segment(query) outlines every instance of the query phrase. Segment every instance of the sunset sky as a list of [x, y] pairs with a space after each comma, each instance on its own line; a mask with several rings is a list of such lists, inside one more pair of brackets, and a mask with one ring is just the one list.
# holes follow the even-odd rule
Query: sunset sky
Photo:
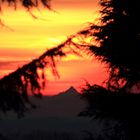
[[[53, 47], [58, 44], [64, 41], [69, 35], [73, 34], [87, 26], [89, 22], [93, 22], [97, 19], [98, 15], [98, 5], [97, 0], [77, 0], [79, 1], [71, 0], [52, 0], [52, 7], [58, 12], [54, 12], [43, 9], [39, 11], [35, 10], [32, 12], [39, 18], [37, 19], [32, 18], [30, 14], [24, 10], [19, 8], [16, 12], [12, 8], [8, 8], [4, 10], [0, 17], [4, 22], [11, 29], [0, 27], [0, 77], [2, 77], [10, 72], [15, 70], [19, 67], [37, 57], [43, 53], [47, 49]], [[75, 56], [69, 56], [58, 64], [58, 70], [60, 74], [60, 79], [57, 79], [50, 74], [49, 75], [48, 83], [45, 92], [47, 94], [56, 94], [61, 91], [65, 90], [71, 86], [73, 86], [79, 90], [85, 83], [84, 79], [92, 83], [101, 84], [103, 80], [105, 80], [106, 76], [104, 67], [96, 61], [91, 61], [91, 59], [86, 58], [79, 58]]]

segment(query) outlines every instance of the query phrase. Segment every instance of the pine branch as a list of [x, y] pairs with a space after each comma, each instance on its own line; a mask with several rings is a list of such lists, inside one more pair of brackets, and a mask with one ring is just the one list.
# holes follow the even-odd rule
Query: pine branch
[[25, 9], [30, 10], [33, 8], [38, 8], [36, 9], [41, 8], [41, 5], [50, 10], [53, 10], [51, 6], [51, 0], [0, 0], [0, 12], [3, 12], [5, 9], [5, 7], [3, 7], [4, 3], [8, 3], [9, 6], [14, 7], [15, 11], [19, 5], [22, 5]]
[[27, 104], [31, 106], [31, 107], [35, 107], [34, 106], [31, 102], [28, 97], [29, 93], [35, 96], [40, 97], [42, 96], [41, 91], [45, 86], [46, 80], [45, 69], [51, 67], [53, 75], [59, 77], [59, 74], [56, 67], [56, 64], [55, 59], [63, 57], [69, 54], [73, 54], [80, 55], [80, 56], [85, 53], [86, 49], [89, 44], [81, 44], [76, 41], [77, 42], [73, 41], [77, 38], [79, 39], [81, 35], [82, 34], [78, 33], [76, 34], [71, 36], [67, 38], [64, 42], [53, 48], [48, 50], [41, 55], [41, 56], [27, 64], [24, 65], [20, 68], [19, 68], [15, 71], [5, 76], [1, 79], [0, 80], [0, 109], [4, 112], [8, 111], [9, 110], [14, 110], [19, 116], [23, 115], [24, 111], [25, 111], [29, 108], [27, 108]]

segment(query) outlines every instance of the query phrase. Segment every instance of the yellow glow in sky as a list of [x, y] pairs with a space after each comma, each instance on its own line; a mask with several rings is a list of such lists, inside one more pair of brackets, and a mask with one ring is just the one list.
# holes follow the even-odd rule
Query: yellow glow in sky
[[18, 10], [16, 11], [15, 11], [11, 8], [7, 8], [3, 13], [1, 17], [5, 24], [9, 26], [13, 31], [3, 27], [0, 28], [0, 60], [4, 60], [4, 58], [6, 62], [9, 57], [11, 61], [16, 58], [21, 59], [23, 58], [23, 60], [27, 59], [28, 61], [38, 56], [42, 53], [47, 49], [53, 47], [61, 42], [66, 39], [69, 35], [73, 34], [87, 26], [87, 23], [90, 22], [94, 21], [98, 14], [97, 13], [97, 2], [94, 0], [81, 0], [77, 2], [78, 1], [68, 0], [53, 0], [52, 3], [52, 7], [58, 12], [49, 11], [44, 9], [39, 11], [33, 9], [33, 13], [39, 18], [37, 19], [32, 18], [30, 14], [25, 10], [16, 9]]
[[[37, 19], [32, 18], [30, 14], [25, 10], [21, 9], [17, 9], [17, 11], [12, 10], [12, 8], [8, 8], [4, 11], [2, 16], [1, 14], [1, 18], [12, 30], [7, 29], [9, 28], [0, 27], [0, 78], [5, 74], [7, 74], [11, 71], [13, 71], [19, 67], [37, 57], [42, 54], [45, 50], [49, 48], [54, 47], [65, 40], [68, 36], [74, 34], [85, 27], [88, 26], [88, 22], [94, 22], [98, 15], [98, 9], [97, 0], [81, 0], [77, 1], [71, 0], [52, 0], [52, 6], [57, 12], [50, 11], [43, 9], [39, 9], [41, 11], [33, 10], [33, 14], [39, 18]], [[71, 84], [72, 81], [77, 81], [81, 80], [85, 77], [90, 79], [96, 75], [97, 78], [97, 74], [96, 71], [92, 76], [91, 71], [89, 74], [89, 68], [95, 69], [97, 70], [97, 64], [94, 64], [88, 60], [84, 60], [80, 58], [71, 55], [63, 60], [63, 61], [60, 65], [59, 70], [61, 78], [58, 83], [67, 83]], [[51, 93], [59, 92], [56, 90], [54, 91], [48, 91]], [[55, 79], [49, 78], [54, 82]], [[85, 63], [85, 69], [82, 69], [84, 65]], [[75, 82], [76, 86], [79, 82]], [[96, 80], [99, 82], [102, 80]], [[66, 85], [65, 88], [69, 88]], [[79, 71], [78, 68], [82, 70]], [[102, 75], [98, 77], [103, 77]]]

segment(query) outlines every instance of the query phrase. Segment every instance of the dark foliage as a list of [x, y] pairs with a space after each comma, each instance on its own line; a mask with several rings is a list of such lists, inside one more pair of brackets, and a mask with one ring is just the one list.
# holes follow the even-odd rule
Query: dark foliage
[[106, 82], [107, 88], [100, 86], [96, 85], [92, 86], [87, 84], [88, 88], [83, 90], [83, 97], [87, 99], [89, 103], [89, 110], [91, 110], [91, 113], [87, 114], [92, 116], [94, 111], [95, 106], [96, 111], [100, 111], [104, 114], [108, 114], [112, 115], [116, 117], [127, 118], [128, 113], [130, 118], [134, 115], [139, 116], [140, 115], [136, 115], [136, 109], [138, 112], [139, 101], [140, 95], [132, 94], [128, 93], [129, 89], [130, 89], [135, 85], [139, 87], [140, 75], [139, 59], [140, 33], [139, 7], [137, 1], [125, 0], [100, 0], [101, 10], [100, 12], [101, 16], [97, 25], [92, 24], [85, 30], [78, 33], [87, 37], [92, 37], [92, 42], [94, 45], [90, 44], [87, 48], [90, 54], [94, 54], [97, 59], [104, 63], [108, 64], [109, 68], [109, 78]]
[[139, 83], [140, 77], [140, 68], [139, 63], [140, 57], [139, 53], [140, 53], [139, 49], [140, 43], [140, 17], [139, 6], [138, 1], [124, 0], [100, 0], [101, 10], [100, 12], [101, 16], [97, 25], [92, 24], [86, 29], [88, 30], [81, 31], [80, 34], [90, 37], [92, 37], [92, 41], [93, 45], [89, 45], [88, 48], [87, 48], [90, 54], [94, 54], [97, 59], [109, 65], [109, 78], [107, 82], [108, 89], [114, 91], [118, 90], [123, 87], [125, 89], [131, 88], [135, 84]]
[[140, 118], [139, 112], [140, 100], [140, 94], [135, 94], [131, 93], [131, 89], [135, 84], [139, 89], [140, 77], [140, 70], [139, 63], [140, 57], [139, 53], [140, 41], [140, 19], [138, 1], [124, 0], [100, 0], [101, 10], [100, 12], [101, 16], [97, 25], [91, 24], [88, 29], [81, 32], [80, 34], [84, 35], [87, 37], [92, 37], [92, 44], [87, 47], [87, 49], [91, 55], [95, 55], [96, 58], [102, 62], [107, 64], [109, 69], [109, 77], [106, 82], [107, 88], [97, 85], [90, 86], [87, 82], [87, 88], [83, 89], [83, 93], [82, 97], [88, 101], [88, 105], [87, 109], [79, 114], [79, 115], [92, 117], [97, 118], [101, 120], [105, 118], [115, 119], [121, 122], [123, 127], [122, 130], [125, 130], [126, 134], [126, 140], [135, 140], [140, 139], [139, 132], [140, 122], [139, 118]]
[[[14, 7], [14, 10], [17, 10], [17, 8], [21, 8], [22, 6], [26, 11], [27, 9], [28, 13], [33, 17], [31, 18], [38, 19], [38, 17], [34, 14], [33, 9], [35, 9], [39, 10], [44, 7], [45, 8], [49, 10], [54, 11], [51, 6], [51, 0], [0, 0], [0, 14], [2, 14], [5, 10], [6, 12], [6, 8], [8, 8], [5, 6]], [[3, 20], [2, 19], [2, 15], [0, 15], [0, 28], [1, 26], [6, 28], [12, 31], [13, 31], [13, 29], [5, 24]]]
[[[124, 139], [125, 140], [136, 140], [140, 138], [139, 133], [140, 133], [139, 129], [140, 125], [140, 119], [139, 121], [140, 115], [139, 111], [140, 101], [140, 94], [124, 93], [112, 92], [102, 87], [97, 85], [93, 85], [93, 86], [87, 83], [87, 88], [84, 88], [83, 91], [82, 98], [87, 101], [88, 101], [88, 103], [87, 107], [83, 112], [79, 113], [79, 116], [84, 116], [93, 118], [94, 120], [99, 119], [101, 121], [107, 118], [109, 118], [109, 120], [116, 120], [120, 123], [120, 127], [118, 128], [117, 129], [118, 133], [115, 132], [111, 137], [115, 137], [113, 139], [121, 140], [122, 136]], [[121, 133], [123, 130], [124, 132], [121, 137]], [[118, 139], [117, 137], [118, 134]]]
[[102, 87], [97, 85], [93, 85], [87, 84], [87, 88], [84, 88], [82, 93], [82, 98], [89, 102], [87, 109], [83, 112], [82, 112], [78, 115], [82, 115], [96, 118], [101, 117], [106, 117], [115, 118], [119, 120], [123, 119], [127, 121], [128, 118], [128, 120], [134, 117], [134, 113], [135, 114], [135, 118], [139, 118], [140, 116], [138, 113], [140, 104], [139, 99], [140, 101], [140, 94], [131, 94], [125, 93], [111, 92], [108, 90]]
[[15, 11], [17, 8], [18, 5], [19, 7], [22, 6], [28, 10], [31, 10], [33, 8], [37, 8], [41, 6], [41, 5], [47, 8], [47, 9], [51, 9], [51, 5], [50, 4], [51, 0], [1, 0], [0, 3], [0, 11], [1, 13], [4, 9], [5, 11], [5, 7], [3, 7], [4, 4], [8, 4], [9, 6], [14, 7]]

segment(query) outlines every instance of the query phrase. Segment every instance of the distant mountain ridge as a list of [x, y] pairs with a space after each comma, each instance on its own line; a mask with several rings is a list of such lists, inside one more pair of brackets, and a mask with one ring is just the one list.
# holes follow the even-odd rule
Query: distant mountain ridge
[[36, 117], [69, 117], [74, 117], [78, 116], [79, 113], [84, 110], [84, 109], [86, 105], [85, 101], [81, 99], [80, 94], [72, 85], [70, 88], [69, 88], [65, 91], [53, 96], [45, 96], [40, 100], [37, 99], [33, 97], [31, 99], [33, 103], [37, 105], [37, 109], [33, 110], [32, 110], [25, 116]]
[[[52, 96], [45, 96], [41, 99], [36, 98], [34, 97], [30, 97], [31, 102], [37, 106], [37, 108], [36, 109], [32, 109], [25, 113], [25, 115], [23, 118], [23, 119], [32, 118], [30, 119], [39, 118], [45, 118], [50, 117], [54, 118], [61, 117], [78, 117], [78, 114], [85, 109], [86, 105], [85, 101], [81, 99], [80, 93], [72, 86], [63, 92], [61, 92], [56, 95]], [[15, 118], [16, 120], [16, 114], [11, 112], [10, 113], [9, 115], [8, 113], [6, 117], [4, 114], [4, 119], [10, 118], [14, 119]]]

